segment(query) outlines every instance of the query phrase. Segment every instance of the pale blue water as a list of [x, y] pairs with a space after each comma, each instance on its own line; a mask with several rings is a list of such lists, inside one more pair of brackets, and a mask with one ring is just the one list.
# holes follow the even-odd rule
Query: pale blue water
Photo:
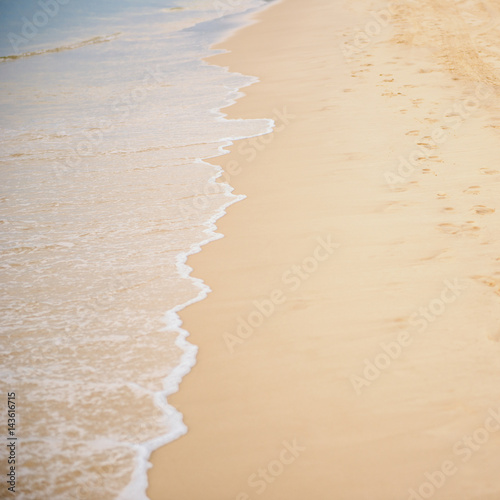
[[[72, 1], [66, 2], [0, 1], [0, 292], [0, 389], [3, 394], [15, 391], [19, 400], [18, 499], [145, 499], [147, 459], [150, 451], [187, 431], [180, 415], [164, 401], [195, 362], [196, 348], [186, 342], [176, 312], [190, 302], [202, 299], [208, 291], [206, 285], [188, 276], [190, 270], [183, 263], [187, 254], [199, 250], [200, 245], [215, 238], [214, 223], [227, 205], [238, 200], [228, 185], [212, 183], [220, 170], [202, 160], [220, 155], [232, 139], [262, 134], [270, 130], [271, 120], [227, 121], [218, 110], [239, 96], [238, 90], [254, 81], [252, 77], [231, 73], [201, 61], [210, 53], [209, 46], [246, 21], [245, 15], [265, 4], [259, 0], [220, 2], [202, 0], [152, 1]], [[5, 473], [5, 447], [0, 448], [1, 474]], [[37, 24], [33, 36], [28, 36], [30, 23]]]

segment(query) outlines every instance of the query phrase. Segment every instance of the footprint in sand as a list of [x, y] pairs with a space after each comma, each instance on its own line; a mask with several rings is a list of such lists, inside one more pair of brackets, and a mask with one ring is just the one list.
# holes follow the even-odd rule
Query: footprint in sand
[[419, 130], [413, 130], [408, 132], [404, 135], [414, 136], [418, 136], [420, 132]]
[[485, 175], [494, 175], [499, 173], [499, 171], [497, 170], [492, 169], [484, 167], [480, 169], [480, 172]]
[[[424, 142], [418, 142], [417, 145], [423, 146], [428, 149], [437, 149], [437, 147], [436, 145], [432, 145], [428, 143]], [[429, 157], [432, 158], [438, 158], [436, 157]]]
[[444, 223], [437, 225], [440, 231], [446, 234], [473, 234], [480, 230], [480, 227], [473, 225], [475, 221], [467, 221], [466, 224], [459, 225], [448, 223]]
[[477, 214], [482, 215], [491, 214], [495, 212], [495, 209], [486, 207], [487, 206], [481, 205], [477, 205], [472, 208], [472, 210]]
[[438, 194], [436, 195], [438, 199], [446, 199], [448, 197], [447, 193], [442, 192], [438, 192], [440, 193], [436, 193]]
[[449, 223], [443, 223], [438, 225], [439, 230], [444, 233], [449, 234], [457, 234], [460, 230], [459, 226]]
[[480, 283], [492, 288], [495, 294], [500, 295], [500, 279], [496, 278], [493, 276], [475, 275], [477, 276], [472, 276], [472, 278]]
[[428, 157], [429, 161], [430, 161], [442, 163], [444, 163], [444, 161], [438, 156], [430, 156]]
[[470, 187], [464, 190], [463, 192], [467, 194], [478, 195], [480, 192], [481, 187], [479, 186], [470, 186]]
[[400, 95], [401, 96], [404, 95], [399, 92], [397, 93], [392, 92], [385, 92], [380, 95], [384, 96], [393, 97]]

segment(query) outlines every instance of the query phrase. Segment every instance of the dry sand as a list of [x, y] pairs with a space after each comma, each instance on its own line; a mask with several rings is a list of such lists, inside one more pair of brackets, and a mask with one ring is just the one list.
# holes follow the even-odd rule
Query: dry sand
[[262, 12], [257, 23], [237, 33], [222, 45], [231, 51], [210, 61], [260, 78], [228, 112], [230, 117], [276, 118], [275, 134], [234, 144], [231, 154], [215, 160], [230, 173], [230, 183], [248, 198], [230, 207], [217, 226], [226, 237], [210, 244], [188, 262], [213, 291], [207, 299], [184, 310], [181, 317], [193, 343], [199, 346], [198, 363], [169, 401], [184, 414], [188, 434], [153, 453], [148, 494], [152, 500], [246, 500], [250, 499], [383, 500], [430, 498], [438, 500], [500, 500], [500, 239], [499, 86], [500, 64], [494, 2], [400, 1], [385, 12], [386, 2], [314, 0], [286, 0]]

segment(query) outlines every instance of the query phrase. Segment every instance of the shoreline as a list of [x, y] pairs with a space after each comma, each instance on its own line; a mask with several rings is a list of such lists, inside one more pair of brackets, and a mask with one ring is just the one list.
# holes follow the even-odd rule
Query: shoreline
[[[417, 12], [396, 11], [379, 37], [347, 61], [340, 42], [366, 27], [373, 12], [382, 13], [384, 2], [363, 13], [315, 0], [306, 7], [297, 0], [285, 0], [256, 14], [260, 22], [241, 29], [219, 45], [232, 51], [209, 58], [210, 62], [244, 74], [259, 76], [260, 81], [244, 89], [245, 96], [223, 111], [231, 118], [274, 118], [275, 133], [235, 142], [230, 154], [210, 160], [222, 166], [236, 195], [248, 196], [230, 207], [217, 223], [217, 232], [224, 235], [188, 258], [193, 274], [212, 289], [208, 297], [179, 313], [191, 344], [198, 346], [198, 361], [168, 402], [182, 414], [189, 433], [152, 453], [148, 495], [151, 499], [294, 498], [397, 499], [425, 492], [426, 478], [448, 460], [459, 470], [459, 459], [452, 452], [462, 436], [474, 432], [499, 401], [495, 381], [500, 370], [495, 265], [500, 248], [493, 235], [499, 227], [494, 187], [500, 176], [495, 167], [496, 88], [489, 100], [476, 97], [479, 83], [491, 84], [491, 71], [483, 71], [478, 81], [447, 73], [429, 50], [432, 32], [419, 33], [419, 45], [404, 39], [405, 15], [417, 20]], [[495, 474], [494, 442], [480, 448], [466, 474], [442, 473], [450, 478], [434, 498], [491, 500], [500, 490]], [[427, 161], [417, 168], [408, 159], [417, 148]], [[458, 69], [475, 69], [473, 54]], [[450, 50], [444, 65], [457, 67]], [[450, 130], [442, 143], [437, 129]], [[458, 118], [446, 115], [458, 105]], [[474, 94], [479, 104], [469, 106]], [[481, 165], [472, 167], [479, 154]]]

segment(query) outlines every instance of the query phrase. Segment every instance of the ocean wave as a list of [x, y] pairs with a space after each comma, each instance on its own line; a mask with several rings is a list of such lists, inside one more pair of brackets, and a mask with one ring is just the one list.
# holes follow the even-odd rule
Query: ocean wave
[[85, 46], [113, 41], [122, 34], [118, 32], [111, 35], [98, 36], [72, 44], [46, 49], [35, 51], [26, 52], [21, 54], [4, 56], [0, 57], [0, 62], [5, 62], [30, 57], [54, 53], [78, 49]]

